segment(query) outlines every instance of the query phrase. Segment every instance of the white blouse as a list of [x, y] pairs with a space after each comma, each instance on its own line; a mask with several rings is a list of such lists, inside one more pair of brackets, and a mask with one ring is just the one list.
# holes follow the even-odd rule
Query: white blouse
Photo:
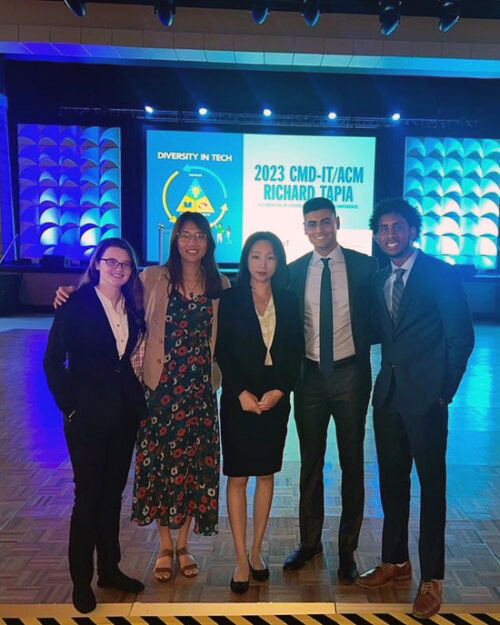
[[95, 288], [96, 293], [103, 307], [115, 338], [119, 358], [121, 359], [125, 352], [129, 336], [128, 322], [128, 318], [123, 294], [118, 301], [116, 308], [113, 305], [112, 301], [108, 298], [96, 287]]
[[264, 343], [267, 349], [264, 365], [269, 366], [273, 364], [270, 352], [271, 347], [273, 342], [276, 324], [276, 314], [272, 294], [263, 315], [262, 315], [256, 310], [260, 325]]

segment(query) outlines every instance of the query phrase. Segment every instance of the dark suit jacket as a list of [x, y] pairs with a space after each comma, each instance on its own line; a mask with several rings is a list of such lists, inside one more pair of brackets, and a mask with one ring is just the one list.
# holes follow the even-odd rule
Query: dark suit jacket
[[228, 391], [238, 396], [243, 390], [248, 390], [260, 397], [264, 390], [279, 389], [286, 394], [290, 392], [294, 385], [303, 351], [303, 332], [300, 321], [297, 301], [293, 293], [286, 291], [273, 293], [276, 315], [276, 325], [274, 337], [270, 352], [273, 364], [273, 378], [271, 388], [264, 389], [265, 360], [266, 350], [258, 318], [256, 313], [250, 288], [235, 287], [222, 292], [219, 308], [218, 336], [216, 350], [216, 358], [221, 368], [223, 392]]
[[[377, 264], [374, 258], [346, 248], [341, 248], [345, 259], [348, 284], [351, 325], [357, 360], [366, 365], [368, 375], [370, 366], [370, 346], [372, 342], [372, 326], [371, 322], [372, 310], [372, 294], [377, 268]], [[289, 264], [290, 288], [297, 296], [301, 318], [302, 327], [304, 331], [305, 288], [308, 269], [312, 255], [312, 251]]]
[[44, 365], [49, 387], [59, 408], [67, 415], [73, 411], [72, 422], [80, 429], [90, 432], [102, 432], [119, 423], [123, 411], [136, 413], [138, 420], [147, 414], [143, 391], [130, 363], [130, 355], [137, 343], [139, 328], [129, 314], [129, 337], [124, 357], [119, 358], [114, 336], [103, 307], [92, 285], [85, 285], [76, 291], [64, 306], [58, 309], [50, 332], [44, 360]]
[[394, 379], [394, 395], [390, 405], [404, 414], [424, 414], [440, 397], [447, 403], [452, 401], [466, 368], [467, 361], [474, 344], [474, 331], [468, 302], [458, 273], [454, 267], [419, 251], [403, 292], [396, 323], [392, 323], [382, 288], [391, 271], [390, 265], [377, 276], [375, 300], [375, 313], [382, 349], [382, 364], [374, 387], [373, 401], [374, 407], [381, 407], [387, 399], [391, 385]]

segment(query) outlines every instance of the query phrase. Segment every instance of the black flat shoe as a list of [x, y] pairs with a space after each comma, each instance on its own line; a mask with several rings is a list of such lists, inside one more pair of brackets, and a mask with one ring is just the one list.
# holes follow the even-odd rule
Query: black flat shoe
[[86, 614], [93, 611], [96, 607], [96, 599], [93, 591], [90, 586], [82, 585], [84, 586], [75, 586], [73, 590], [72, 597], [72, 601], [74, 606], [77, 611], [83, 614]]
[[245, 581], [235, 581], [233, 576], [231, 579], [230, 585], [231, 591], [237, 594], [242, 594], [246, 593], [249, 589], [249, 579]]
[[251, 574], [254, 580], [260, 582], [264, 582], [268, 580], [270, 575], [269, 570], [267, 566], [263, 569], [254, 569], [251, 564], [250, 562], [250, 558], [248, 558], [248, 562], [250, 569]]
[[142, 592], [145, 588], [144, 584], [138, 580], [125, 575], [122, 571], [119, 570], [107, 577], [99, 577], [97, 584], [99, 588], [114, 588], [128, 593], [132, 593], [136, 594]]

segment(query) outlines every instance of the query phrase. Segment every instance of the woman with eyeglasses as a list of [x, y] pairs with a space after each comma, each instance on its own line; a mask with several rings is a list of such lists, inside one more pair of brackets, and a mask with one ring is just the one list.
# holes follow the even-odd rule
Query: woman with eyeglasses
[[147, 414], [142, 387], [132, 368], [130, 356], [146, 329], [143, 302], [143, 287], [139, 278], [135, 255], [128, 242], [119, 238], [108, 238], [97, 246], [79, 286], [66, 305], [58, 309], [50, 332], [44, 363], [48, 384], [64, 417], [64, 430], [74, 475], [75, 497], [71, 519], [68, 550], [70, 571], [73, 583], [73, 604], [79, 612], [88, 613], [97, 606], [91, 584], [94, 572], [94, 550], [97, 554], [98, 587], [115, 587], [130, 594], [144, 590], [143, 582], [127, 577], [118, 567], [120, 559], [119, 529], [122, 494], [126, 484], [139, 423]]
[[149, 416], [141, 422], [138, 437], [132, 518], [141, 526], [156, 522], [159, 529], [161, 546], [154, 570], [155, 577], [160, 581], [169, 581], [173, 574], [174, 542], [170, 531], [178, 530], [175, 552], [181, 574], [190, 578], [198, 575], [198, 564], [187, 548], [192, 525], [195, 533], [210, 536], [218, 532], [219, 454], [219, 433], [215, 392], [220, 380], [220, 373], [214, 363], [218, 302], [222, 289], [229, 286], [229, 281], [220, 275], [214, 258], [215, 244], [209, 222], [200, 214], [186, 211], [178, 218], [172, 231], [169, 260], [165, 266], [148, 267], [141, 276], [144, 285], [148, 331], [143, 364], [143, 377]]

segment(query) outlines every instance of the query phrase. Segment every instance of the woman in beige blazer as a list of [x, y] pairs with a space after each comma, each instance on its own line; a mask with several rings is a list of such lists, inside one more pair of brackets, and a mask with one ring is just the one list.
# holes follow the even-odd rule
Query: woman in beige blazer
[[213, 359], [216, 338], [218, 305], [221, 292], [230, 282], [219, 274], [214, 258], [215, 244], [208, 221], [201, 214], [186, 212], [177, 220], [172, 233], [169, 259], [166, 265], [147, 268], [141, 275], [145, 293], [145, 304], [148, 333], [144, 348], [143, 371], [148, 417], [140, 422], [138, 435], [132, 517], [139, 525], [158, 524], [161, 546], [154, 572], [159, 581], [168, 581], [173, 575], [174, 544], [170, 530], [179, 530], [176, 543], [176, 555], [181, 573], [190, 578], [198, 574], [198, 565], [188, 550], [188, 541], [194, 518], [194, 532], [204, 535], [214, 535], [218, 532], [219, 432], [215, 392], [220, 380], [220, 373]]

